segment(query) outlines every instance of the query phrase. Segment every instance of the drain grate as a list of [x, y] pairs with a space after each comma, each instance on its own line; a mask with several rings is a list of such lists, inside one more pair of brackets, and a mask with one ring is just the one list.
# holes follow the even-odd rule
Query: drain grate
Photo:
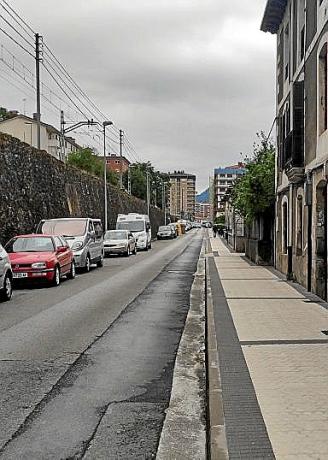
[[328, 336], [328, 330], [324, 330], [320, 332], [324, 333], [323, 334]]

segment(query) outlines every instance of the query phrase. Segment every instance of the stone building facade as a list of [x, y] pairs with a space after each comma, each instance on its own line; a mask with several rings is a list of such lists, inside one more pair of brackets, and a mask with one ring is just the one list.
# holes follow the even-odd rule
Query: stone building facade
[[265, 32], [270, 32], [277, 35], [277, 78], [276, 82], [277, 94], [277, 142], [276, 173], [275, 265], [281, 271], [321, 297], [327, 300], [327, 191], [328, 169], [328, 96], [327, 60], [328, 40], [328, 0], [268, 0], [261, 28]]

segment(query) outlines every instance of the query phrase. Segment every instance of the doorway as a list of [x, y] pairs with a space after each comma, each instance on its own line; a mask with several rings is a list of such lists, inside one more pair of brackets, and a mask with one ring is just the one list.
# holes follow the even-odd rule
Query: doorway
[[316, 277], [315, 281], [316, 289], [316, 294], [323, 299], [327, 301], [327, 185], [326, 181], [321, 181], [318, 185], [316, 191]]

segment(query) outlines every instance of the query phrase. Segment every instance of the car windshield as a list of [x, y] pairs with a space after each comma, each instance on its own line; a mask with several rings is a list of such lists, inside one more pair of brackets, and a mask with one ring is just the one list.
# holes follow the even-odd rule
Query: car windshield
[[127, 232], [125, 231], [107, 231], [105, 235], [105, 239], [108, 240], [122, 240], [127, 239]]
[[160, 226], [159, 229], [159, 231], [169, 231], [172, 229], [168, 226]]
[[82, 236], [85, 234], [87, 221], [86, 219], [82, 220], [57, 220], [45, 221], [42, 225], [41, 232], [45, 234], [51, 234], [62, 235], [68, 237]]
[[120, 230], [128, 230], [132, 232], [140, 232], [145, 231], [145, 225], [144, 221], [126, 221], [124, 222], [118, 222], [117, 225], [117, 229]]
[[51, 237], [31, 237], [27, 238], [23, 237], [18, 237], [11, 240], [6, 246], [6, 250], [8, 253], [27, 252], [54, 252], [54, 245]]

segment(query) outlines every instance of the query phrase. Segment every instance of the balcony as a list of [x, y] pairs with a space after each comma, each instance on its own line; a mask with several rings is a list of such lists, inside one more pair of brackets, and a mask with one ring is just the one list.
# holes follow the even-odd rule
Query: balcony
[[285, 171], [288, 178], [291, 183], [296, 183], [301, 181], [304, 177], [304, 144], [303, 130], [294, 130], [289, 133], [285, 139], [282, 146], [281, 159], [281, 166]]

